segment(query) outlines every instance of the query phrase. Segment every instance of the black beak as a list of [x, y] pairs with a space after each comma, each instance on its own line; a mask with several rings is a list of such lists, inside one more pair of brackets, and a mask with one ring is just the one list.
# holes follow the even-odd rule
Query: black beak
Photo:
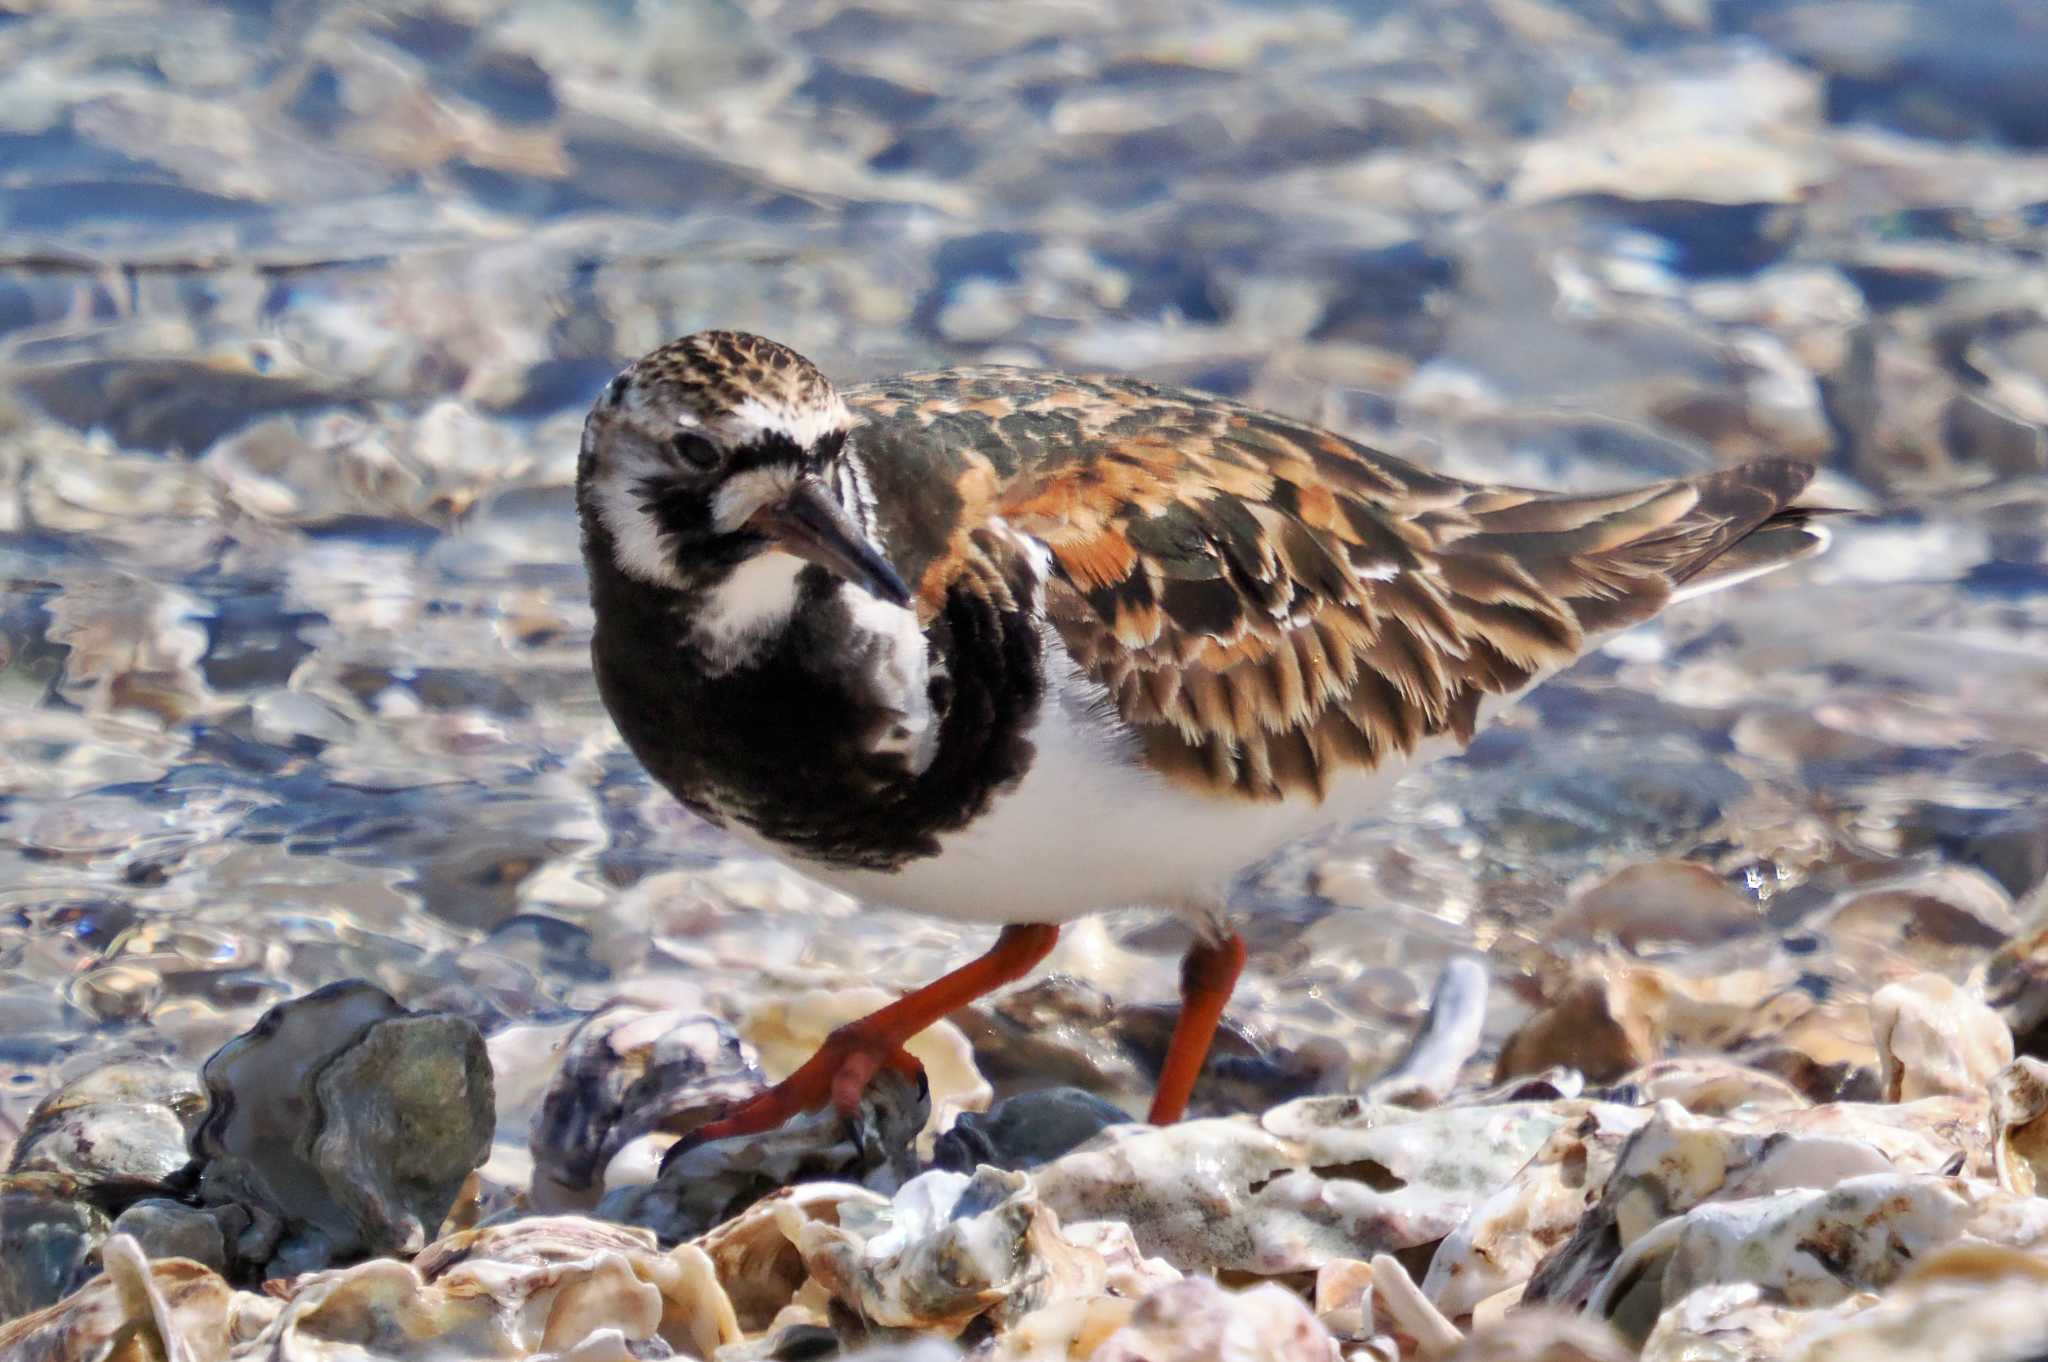
[[821, 566], [892, 604], [908, 607], [913, 596], [890, 562], [871, 546], [815, 477], [801, 479], [785, 498], [758, 511], [748, 521], [749, 527], [775, 540], [785, 551]]

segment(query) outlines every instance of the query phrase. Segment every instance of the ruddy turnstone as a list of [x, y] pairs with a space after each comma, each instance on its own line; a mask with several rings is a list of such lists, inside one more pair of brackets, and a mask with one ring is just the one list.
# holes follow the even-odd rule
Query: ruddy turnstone
[[585, 423], [577, 491], [596, 622], [592, 650], [601, 695], [625, 741], [655, 779], [692, 810], [811, 876], [867, 901], [1004, 927], [988, 953], [836, 1033], [791, 1076], [695, 1134], [702, 1140], [759, 1131], [829, 1100], [850, 1111], [878, 1068], [916, 1069], [902, 1044], [922, 1028], [1033, 968], [1071, 918], [1124, 905], [1186, 912], [1200, 925], [1182, 970], [1183, 1002], [1149, 1116], [1164, 1123], [1182, 1114], [1245, 955], [1223, 912], [1231, 879], [1292, 838], [1372, 812], [1401, 773], [1466, 743], [1493, 713], [1600, 641], [1682, 599], [1785, 564], [1825, 544], [1793, 501], [1813, 469], [1782, 457], [1612, 493], [1565, 495], [1460, 481], [1419, 468], [1317, 427], [1219, 398], [1132, 379], [985, 366], [911, 374], [839, 391], [803, 356], [759, 336], [712, 330], [663, 345], [609, 382]]

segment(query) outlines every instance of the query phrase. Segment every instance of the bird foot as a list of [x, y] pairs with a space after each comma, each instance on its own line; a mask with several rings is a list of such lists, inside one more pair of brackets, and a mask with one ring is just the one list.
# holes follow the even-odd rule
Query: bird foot
[[923, 1065], [902, 1046], [900, 1039], [877, 1027], [869, 1017], [834, 1029], [811, 1058], [780, 1082], [755, 1095], [721, 1117], [691, 1131], [683, 1140], [686, 1147], [774, 1130], [793, 1117], [822, 1108], [829, 1102], [843, 1115], [853, 1115], [869, 1082], [882, 1068], [892, 1068], [924, 1084]]

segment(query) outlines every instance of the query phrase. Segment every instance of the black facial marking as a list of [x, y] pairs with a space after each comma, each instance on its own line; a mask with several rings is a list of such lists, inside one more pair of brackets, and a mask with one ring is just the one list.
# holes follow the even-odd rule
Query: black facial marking
[[656, 476], [643, 479], [635, 485], [634, 491], [643, 511], [656, 520], [667, 533], [687, 541], [703, 537], [713, 532], [710, 498], [706, 489], [669, 478]]
[[804, 462], [804, 452], [788, 434], [778, 431], [765, 431], [745, 445], [732, 449], [727, 456], [729, 470], [736, 472], [776, 464], [799, 464]]
[[627, 375], [621, 374], [612, 379], [605, 387], [602, 400], [607, 407], [615, 408], [622, 402], [629, 385]]
[[868, 740], [897, 722], [884, 697], [872, 693], [861, 649], [848, 647], [851, 619], [821, 570], [803, 592], [793, 623], [774, 644], [739, 668], [715, 675], [693, 660], [691, 593], [653, 589], [616, 569], [598, 527], [588, 557], [598, 621], [592, 652], [601, 694], [627, 743], [655, 779], [689, 807], [718, 821], [735, 817], [799, 855], [833, 866], [887, 870], [938, 852], [940, 835], [966, 826], [1029, 768], [1034, 752], [1027, 736], [1043, 697], [1043, 634], [1021, 608], [1006, 608], [977, 591], [956, 586], [927, 633], [946, 681], [929, 687], [937, 733], [929, 766], [913, 772], [901, 753], [874, 750]]

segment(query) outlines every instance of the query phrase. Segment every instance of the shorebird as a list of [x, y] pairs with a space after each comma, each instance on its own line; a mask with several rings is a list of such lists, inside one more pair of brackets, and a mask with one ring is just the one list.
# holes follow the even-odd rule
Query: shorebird
[[1783, 565], [1823, 547], [1826, 533], [1794, 502], [1814, 470], [1784, 457], [1592, 496], [1483, 485], [1430, 472], [1313, 425], [1220, 398], [1129, 378], [982, 365], [909, 374], [839, 391], [811, 362], [775, 341], [710, 330], [663, 345], [609, 381], [584, 425], [576, 491], [595, 614], [593, 658], [601, 696], [626, 743], [656, 781], [696, 813], [817, 880], [869, 902], [1002, 927], [988, 953], [833, 1034], [795, 1073], [693, 1133], [692, 1142], [760, 1131], [830, 1101], [850, 1112], [879, 1068], [915, 1071], [905, 1040], [1042, 961], [1064, 921], [1135, 905], [1190, 915], [1199, 933], [1183, 964], [1180, 1013], [1148, 1115], [1157, 1124], [1182, 1115], [1245, 956], [1227, 915], [1230, 881], [1292, 838], [1371, 815], [1403, 773], [1462, 746], [1499, 710], [1600, 642], [1679, 601]]

